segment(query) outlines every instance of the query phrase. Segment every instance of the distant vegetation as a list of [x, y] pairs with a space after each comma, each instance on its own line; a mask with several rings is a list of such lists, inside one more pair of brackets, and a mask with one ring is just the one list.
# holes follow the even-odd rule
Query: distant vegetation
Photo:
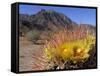
[[37, 30], [32, 30], [28, 32], [27, 31], [26, 35], [29, 39], [30, 40], [34, 42], [39, 39], [40, 35], [40, 32]]

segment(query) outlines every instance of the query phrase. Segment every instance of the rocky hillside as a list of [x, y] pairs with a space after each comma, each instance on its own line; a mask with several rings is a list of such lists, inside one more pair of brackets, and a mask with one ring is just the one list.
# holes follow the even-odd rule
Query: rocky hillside
[[[77, 27], [78, 27], [78, 24], [73, 21], [69, 18], [63, 14], [52, 10], [45, 10], [43, 9], [37, 13], [32, 15], [22, 14], [19, 15], [19, 22], [20, 32], [20, 36], [24, 35], [31, 31], [33, 33], [34, 31], [32, 30], [34, 30], [39, 34], [41, 39], [43, 39], [47, 38], [50, 33], [56, 32], [66, 27], [67, 30], [72, 30]], [[91, 29], [94, 34], [95, 30], [95, 27], [90, 25], [86, 24], [81, 24], [81, 26], [84, 25], [84, 27], [87, 27], [91, 32]], [[37, 35], [36, 33], [35, 35]]]
[[71, 29], [76, 26], [78, 25], [69, 18], [63, 14], [61, 13], [59, 13], [55, 11], [49, 10], [47, 11], [43, 9], [41, 11], [36, 14], [32, 15], [30, 15], [20, 14], [19, 19], [20, 23], [20, 27], [24, 28], [23, 27], [25, 28], [26, 26], [28, 29], [32, 29], [45, 30], [50, 30], [54, 31], [58, 29], [60, 29], [64, 27], [69, 28], [67, 29]]

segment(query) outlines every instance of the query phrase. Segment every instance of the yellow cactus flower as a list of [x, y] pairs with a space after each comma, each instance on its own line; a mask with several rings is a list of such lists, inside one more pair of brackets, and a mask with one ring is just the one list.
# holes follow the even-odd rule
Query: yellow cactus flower
[[[80, 33], [78, 29], [78, 33], [77, 30], [74, 31], [74, 33], [71, 33], [71, 31], [64, 31], [66, 30], [62, 31], [54, 35], [53, 36], [55, 37], [51, 38], [51, 40], [46, 43], [45, 52], [46, 55], [49, 60], [52, 59], [53, 61], [53, 58], [57, 57], [61, 58], [58, 62], [62, 59], [63, 61], [67, 61], [70, 60], [74, 62], [72, 63], [78, 63], [76, 62], [81, 61], [83, 62], [84, 60], [89, 58], [89, 52], [92, 48], [93, 45], [95, 45], [95, 40], [96, 42], [95, 36], [87, 34], [88, 33], [84, 32], [86, 34], [82, 36], [83, 35], [80, 35], [84, 33]], [[78, 34], [78, 37], [77, 35]]]

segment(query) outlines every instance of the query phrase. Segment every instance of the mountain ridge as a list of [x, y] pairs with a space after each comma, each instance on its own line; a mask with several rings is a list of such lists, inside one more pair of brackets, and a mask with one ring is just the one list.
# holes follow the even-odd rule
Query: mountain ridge
[[[59, 31], [61, 29], [66, 28], [68, 30], [72, 30], [77, 27], [79, 26], [79, 24], [77, 24], [77, 23], [73, 21], [68, 17], [62, 13], [57, 12], [53, 10], [47, 10], [41, 9], [41, 11], [37, 12], [37, 13], [32, 15], [24, 14], [20, 14], [19, 17], [19, 23], [20, 29], [21, 31], [19, 32], [23, 32], [23, 30], [27, 32], [27, 31], [35, 29], [39, 31], [46, 31], [44, 32], [48, 31], [52, 31], [51, 32], [55, 31]], [[94, 26], [87, 24], [81, 24], [80, 23], [80, 27], [82, 25], [86, 27], [87, 25], [90, 31], [92, 27], [92, 31], [93, 30], [96, 28]]]

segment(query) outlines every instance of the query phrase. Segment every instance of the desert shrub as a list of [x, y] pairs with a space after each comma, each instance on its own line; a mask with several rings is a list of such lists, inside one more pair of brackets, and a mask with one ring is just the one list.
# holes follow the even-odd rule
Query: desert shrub
[[39, 39], [40, 35], [40, 32], [37, 30], [31, 30], [33, 31], [29, 31], [26, 35], [28, 38], [28, 39], [33, 41], [33, 42]]
[[72, 61], [72, 63], [77, 64], [79, 62], [83, 62], [83, 63], [88, 59], [90, 55], [89, 56], [89, 52], [92, 48], [94, 44], [95, 46], [95, 38], [94, 36], [89, 34], [87, 29], [82, 27], [79, 27], [74, 30], [72, 31], [69, 31], [65, 29], [61, 31], [60, 30], [57, 34], [56, 32], [49, 41], [46, 41], [46, 45], [44, 47], [45, 52], [46, 56], [50, 62], [52, 62], [56, 65], [60, 67], [60, 65], [64, 64], [65, 62]]
[[26, 34], [29, 30], [30, 29], [25, 26], [21, 25], [19, 27], [19, 36], [22, 36]]

